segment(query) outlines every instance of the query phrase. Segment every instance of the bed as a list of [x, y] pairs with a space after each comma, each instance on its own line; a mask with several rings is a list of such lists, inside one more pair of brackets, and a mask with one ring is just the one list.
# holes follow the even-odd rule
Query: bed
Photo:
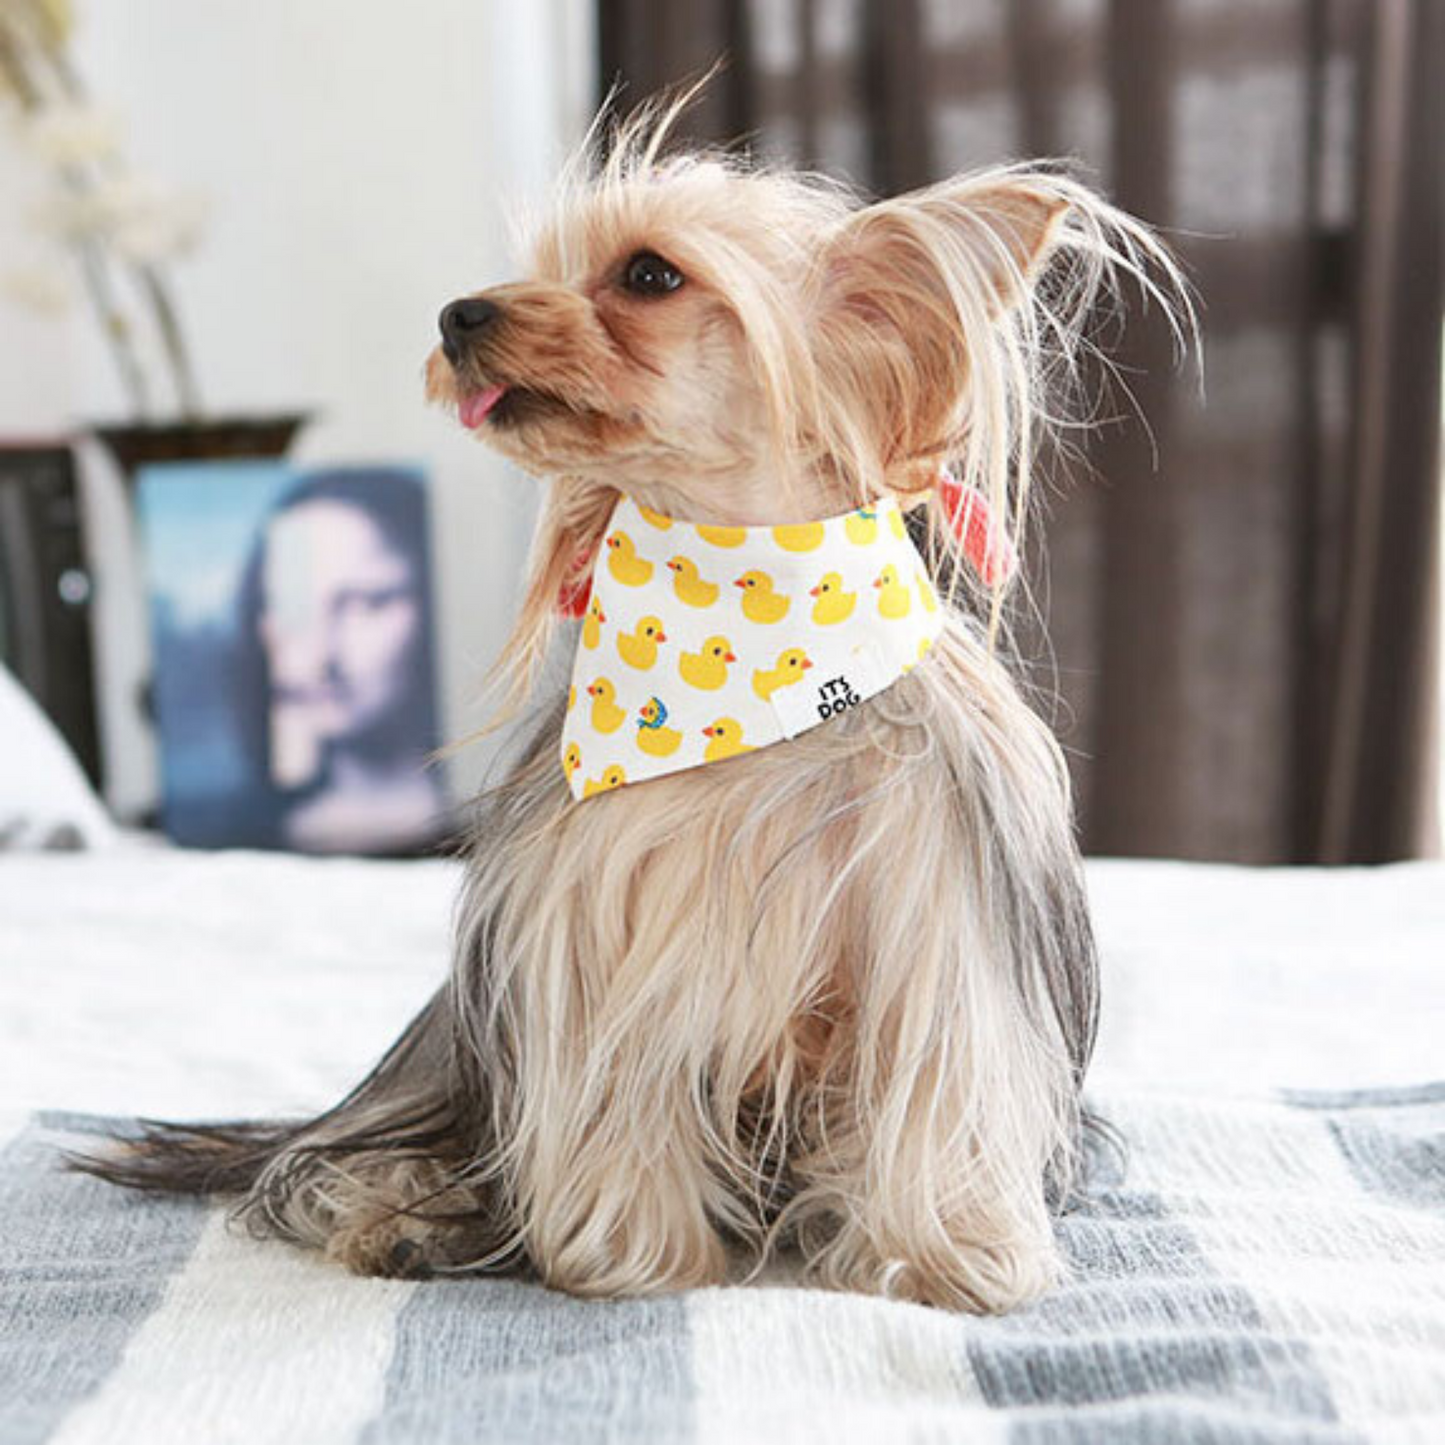
[[365, 1070], [444, 972], [455, 865], [188, 853], [133, 838], [101, 850], [0, 859], [0, 1445], [216, 1441], [443, 1445], [447, 1442], [1339, 1441], [1445, 1441], [1445, 864], [1322, 873], [1107, 861], [1090, 864], [1107, 998], [1092, 1099], [1131, 1139], [1132, 1164], [1060, 1227], [1073, 1278], [1041, 1304], [999, 1320], [803, 1288], [784, 1262], [759, 1285], [621, 1303], [580, 1302], [516, 1280], [383, 1281], [355, 1279], [303, 1252], [231, 1229], [223, 1205], [137, 1197], [55, 1168], [56, 1152], [137, 1115], [196, 1118], [307, 1110], [330, 1102]]

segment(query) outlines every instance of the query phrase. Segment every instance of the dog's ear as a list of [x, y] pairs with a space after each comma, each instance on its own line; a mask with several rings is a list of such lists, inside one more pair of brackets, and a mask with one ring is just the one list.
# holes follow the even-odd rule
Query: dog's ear
[[867, 306], [869, 298], [899, 290], [967, 289], [999, 315], [1023, 301], [1053, 248], [1071, 203], [1047, 187], [1047, 177], [1005, 172], [956, 179], [869, 206], [852, 215], [826, 243], [827, 271], [837, 299]]
[[1071, 207], [1068, 202], [1020, 182], [998, 184], [960, 197], [963, 203], [977, 220], [981, 262], [998, 310], [1008, 310], [1022, 302], [1053, 251], [1060, 229]]
[[971, 354], [996, 345], [1011, 316], [1022, 307], [1058, 239], [1070, 204], [1048, 188], [1047, 178], [1004, 172], [946, 182], [856, 211], [825, 243], [820, 265], [815, 348], [829, 403], [867, 424], [895, 490], [914, 489], [894, 473], [899, 468], [930, 478], [930, 464], [956, 441], [967, 396]]

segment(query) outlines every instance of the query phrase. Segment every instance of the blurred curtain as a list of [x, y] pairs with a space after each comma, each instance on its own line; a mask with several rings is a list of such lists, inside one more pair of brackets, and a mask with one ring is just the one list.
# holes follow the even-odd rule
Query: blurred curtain
[[1076, 771], [1087, 848], [1095, 852], [1272, 862], [1369, 862], [1418, 854], [1433, 833], [1433, 632], [1438, 612], [1442, 160], [1445, 127], [1445, 4], [1425, 0], [600, 0], [601, 79], [634, 98], [729, 59], [690, 126], [708, 140], [751, 135], [755, 149], [847, 175], [877, 194], [1015, 156], [1070, 156], [1116, 202], [1162, 228], [1191, 271], [1204, 303], [1205, 400], [1195, 373], [1176, 373], [1159, 318], [1133, 316], [1118, 355], [1153, 437], [1130, 417], [1103, 428], [1051, 497], [1038, 583], [1054, 651], [1037, 648], [1036, 676], [1061, 694], [1056, 721]]

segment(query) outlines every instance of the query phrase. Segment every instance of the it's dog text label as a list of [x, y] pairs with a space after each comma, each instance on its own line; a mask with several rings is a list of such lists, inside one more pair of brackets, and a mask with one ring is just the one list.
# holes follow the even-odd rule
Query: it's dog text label
[[820, 718], [826, 719], [858, 704], [863, 699], [843, 674], [819, 684], [817, 710]]

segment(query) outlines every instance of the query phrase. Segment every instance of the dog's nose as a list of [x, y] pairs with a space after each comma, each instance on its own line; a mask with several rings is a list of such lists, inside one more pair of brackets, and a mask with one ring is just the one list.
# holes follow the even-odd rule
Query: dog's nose
[[442, 337], [442, 348], [449, 361], [456, 362], [465, 346], [472, 342], [500, 316], [501, 308], [495, 303], [482, 298], [466, 298], [449, 303], [440, 313], [439, 326]]

